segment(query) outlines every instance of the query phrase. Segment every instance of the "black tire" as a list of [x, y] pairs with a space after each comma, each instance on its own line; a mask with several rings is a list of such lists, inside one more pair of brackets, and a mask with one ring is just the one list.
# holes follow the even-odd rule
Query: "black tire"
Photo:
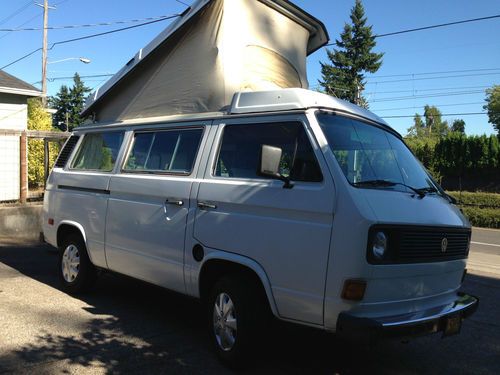
[[[259, 333], [265, 332], [269, 319], [269, 311], [267, 299], [263, 290], [256, 282], [253, 278], [236, 275], [226, 276], [217, 281], [213, 287], [207, 300], [207, 317], [210, 336], [213, 348], [221, 361], [227, 366], [233, 369], [241, 369], [250, 365], [250, 360], [262, 343], [258, 342]], [[228, 345], [224, 348], [216, 332], [216, 304], [218, 299], [221, 294], [227, 295], [230, 299], [234, 307], [234, 314], [229, 315], [236, 317], [236, 331], [231, 330], [234, 335], [234, 344]]]
[[[69, 234], [63, 239], [59, 249], [59, 253], [58, 272], [62, 285], [64, 291], [70, 294], [77, 294], [87, 291], [94, 284], [97, 274], [95, 266], [90, 261], [85, 244], [81, 236], [77, 234]], [[65, 257], [65, 251], [68, 255], [72, 252], [79, 257], [79, 265], [71, 268], [71, 272], [68, 272], [69, 269], [64, 267], [63, 261]], [[65, 265], [69, 264], [66, 260]]]

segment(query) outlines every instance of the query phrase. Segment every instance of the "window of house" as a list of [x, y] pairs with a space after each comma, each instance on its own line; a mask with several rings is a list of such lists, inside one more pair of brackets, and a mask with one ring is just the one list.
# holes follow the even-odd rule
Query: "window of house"
[[151, 132], [138, 132], [134, 134], [134, 141], [124, 167], [124, 171], [133, 172], [166, 172], [187, 174], [191, 173], [197, 153], [203, 131], [203, 129], [198, 128], [196, 129], [182, 129], [166, 130]]
[[72, 169], [93, 170], [105, 172], [111, 172], [115, 164], [123, 139], [123, 132], [113, 131], [115, 132], [91, 133], [86, 133], [72, 164]]
[[302, 123], [294, 122], [282, 123], [253, 124], [245, 125], [229, 125], [225, 127], [215, 170], [215, 175], [220, 177], [239, 178], [267, 178], [259, 175], [261, 146], [268, 145], [282, 148], [282, 156], [280, 164], [280, 173], [294, 181], [319, 182], [323, 179], [321, 171]]

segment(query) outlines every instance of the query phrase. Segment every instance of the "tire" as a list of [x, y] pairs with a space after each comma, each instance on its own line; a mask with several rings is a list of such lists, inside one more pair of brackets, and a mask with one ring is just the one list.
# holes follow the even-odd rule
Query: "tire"
[[248, 366], [250, 359], [260, 345], [258, 341], [258, 332], [265, 332], [269, 317], [268, 302], [262, 289], [255, 285], [255, 280], [235, 275], [224, 277], [217, 281], [212, 289], [207, 302], [207, 317], [210, 336], [213, 348], [221, 361], [227, 366], [234, 369], [240, 369]]
[[70, 294], [77, 294], [89, 290], [95, 281], [97, 273], [95, 267], [90, 261], [85, 244], [81, 236], [77, 234], [70, 234], [63, 239], [59, 251], [58, 273], [64, 291]]

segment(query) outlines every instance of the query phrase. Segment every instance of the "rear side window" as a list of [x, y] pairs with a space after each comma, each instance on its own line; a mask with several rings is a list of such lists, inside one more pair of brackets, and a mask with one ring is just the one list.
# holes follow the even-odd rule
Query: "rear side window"
[[215, 170], [215, 176], [234, 178], [267, 178], [258, 175], [260, 160], [261, 145], [268, 145], [281, 148], [283, 152], [280, 164], [280, 173], [294, 181], [319, 182], [323, 180], [321, 171], [302, 123], [294, 122], [276, 123], [241, 125], [229, 125], [224, 128], [224, 132]]
[[135, 133], [132, 146], [123, 170], [130, 172], [153, 172], [190, 174], [193, 168], [202, 135], [203, 129], [198, 128], [196, 129], [178, 129], [150, 132], [139, 132]]
[[118, 155], [119, 150], [123, 140], [123, 132], [118, 132], [91, 133], [86, 133], [80, 146], [76, 156], [72, 164], [72, 169], [87, 170], [92, 170], [106, 172], [112, 171]]

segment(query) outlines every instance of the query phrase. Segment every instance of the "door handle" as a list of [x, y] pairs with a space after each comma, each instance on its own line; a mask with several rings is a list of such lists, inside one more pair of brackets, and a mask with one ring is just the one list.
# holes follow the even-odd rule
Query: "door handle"
[[218, 207], [215, 204], [206, 202], [198, 201], [197, 205], [198, 207], [199, 208], [203, 210], [211, 209], [215, 209]]
[[165, 205], [170, 205], [183, 206], [184, 203], [183, 200], [176, 198], [167, 198], [165, 201]]

